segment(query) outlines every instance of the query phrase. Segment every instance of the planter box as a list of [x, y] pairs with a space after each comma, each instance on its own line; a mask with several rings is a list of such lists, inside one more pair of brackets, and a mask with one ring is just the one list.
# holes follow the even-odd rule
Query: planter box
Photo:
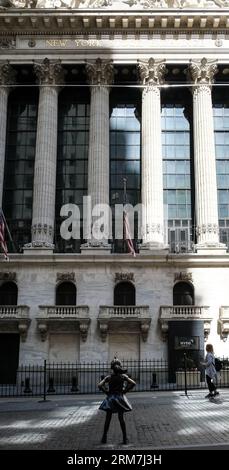
[[[191, 387], [199, 386], [200, 384], [200, 371], [187, 371], [186, 373], [187, 387], [193, 386]], [[177, 386], [181, 386], [184, 387], [185, 385], [185, 372], [183, 371], [177, 371], [176, 374], [176, 382]]]

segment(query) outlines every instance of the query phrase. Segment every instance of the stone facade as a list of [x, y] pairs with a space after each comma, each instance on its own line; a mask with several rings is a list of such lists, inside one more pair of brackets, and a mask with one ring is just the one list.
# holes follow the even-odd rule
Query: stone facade
[[[19, 72], [24, 65], [33, 69], [39, 89], [39, 101], [36, 140], [31, 239], [24, 247], [21, 253], [10, 253], [10, 265], [0, 260], [0, 287], [7, 281], [16, 282], [18, 289], [18, 305], [28, 308], [8, 313], [0, 304], [0, 333], [22, 333], [18, 360], [22, 364], [40, 364], [46, 359], [50, 361], [107, 361], [116, 353], [121, 357], [134, 359], [167, 358], [166, 322], [177, 317], [173, 310], [173, 287], [179, 281], [188, 283], [193, 286], [195, 298], [194, 307], [209, 307], [192, 311], [203, 320], [207, 340], [213, 344], [218, 355], [228, 355], [229, 261], [226, 245], [220, 242], [219, 231], [212, 103], [212, 87], [218, 67], [222, 65], [224, 77], [228, 75], [229, 34], [229, 3], [225, 1], [199, 2], [140, 1], [126, 2], [47, 1], [19, 2], [0, 2], [0, 199], [4, 191], [3, 177], [5, 161], [7, 106], [10, 93], [15, 89]], [[75, 69], [81, 65], [84, 84], [90, 85], [90, 109], [88, 171], [88, 193], [92, 198], [93, 204], [109, 202], [109, 136], [110, 90], [117, 85], [115, 67], [133, 66], [139, 79], [134, 83], [141, 89], [141, 151], [142, 167], [141, 193], [144, 204], [142, 246], [136, 258], [127, 254], [113, 253], [106, 237], [99, 243], [85, 240], [80, 253], [53, 252], [55, 245], [54, 233], [57, 155], [58, 93], [64, 88], [69, 64]], [[167, 68], [174, 77], [184, 64], [193, 99], [196, 233], [195, 246], [191, 252], [171, 254], [164, 237], [162, 146], [160, 117], [162, 92], [165, 88]], [[136, 293], [135, 308], [114, 310], [114, 289], [119, 281], [134, 284]], [[77, 287], [76, 308], [56, 309], [56, 287], [61, 282], [70, 282]], [[160, 315], [162, 306], [167, 306], [168, 316], [164, 322]], [[198, 8], [208, 8], [207, 13], [199, 12]]]

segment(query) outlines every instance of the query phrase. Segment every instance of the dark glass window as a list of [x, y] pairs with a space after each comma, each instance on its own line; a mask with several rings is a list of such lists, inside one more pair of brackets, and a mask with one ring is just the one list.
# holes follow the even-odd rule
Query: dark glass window
[[120, 282], [115, 286], [114, 293], [114, 305], [123, 305], [121, 306], [128, 305], [135, 305], [135, 288], [133, 284], [129, 282]]
[[[33, 188], [34, 168], [36, 141], [37, 113], [38, 105], [38, 96], [36, 91], [23, 90], [11, 92], [9, 99], [6, 147], [6, 154], [4, 180], [3, 208], [6, 219], [9, 226], [16, 250], [31, 240], [32, 201], [33, 197]], [[13, 252], [14, 248], [9, 240], [8, 245], [9, 250]]]
[[13, 282], [4, 282], [0, 287], [0, 305], [17, 305], [18, 294], [18, 290], [17, 285]]
[[218, 191], [218, 209], [220, 233], [220, 241], [229, 247], [229, 100], [227, 96], [227, 89], [222, 88], [213, 91], [213, 108], [214, 124], [215, 138], [216, 160], [217, 185]]
[[[141, 171], [140, 166], [141, 162], [140, 157], [140, 123], [137, 114], [137, 100], [135, 96], [132, 102], [128, 102], [120, 96], [112, 100], [112, 106], [110, 120], [110, 203], [113, 215], [113, 249], [117, 252], [127, 251], [126, 243], [121, 240], [115, 240], [114, 210], [115, 204], [122, 204], [125, 202], [134, 206], [141, 201]], [[135, 214], [135, 228], [134, 239], [137, 240], [137, 214]], [[126, 178], [126, 199], [124, 202], [124, 185], [123, 178]]]
[[162, 107], [162, 144], [163, 166], [164, 206], [165, 230], [168, 225], [168, 241], [171, 251], [176, 252], [192, 250], [192, 201], [191, 193], [192, 189], [191, 166], [190, 124], [187, 115], [187, 109], [178, 96], [169, 96], [164, 96]]
[[174, 286], [173, 293], [173, 305], [194, 305], [194, 289], [192, 285], [188, 283], [184, 282], [179, 282]]
[[[89, 95], [81, 91], [76, 93], [72, 88], [64, 90], [60, 95], [59, 100], [58, 146], [57, 163], [56, 198], [56, 250], [63, 252], [80, 252], [80, 246], [83, 241], [83, 196], [87, 194], [88, 158], [90, 106], [89, 103]], [[63, 240], [60, 235], [60, 224], [64, 220], [60, 218], [60, 211], [62, 206], [68, 203], [75, 204], [79, 207], [81, 220], [81, 238], [78, 240], [71, 239], [68, 241]]]
[[56, 289], [56, 305], [76, 305], [76, 288], [74, 284], [70, 282], [64, 282], [60, 284], [59, 284]]

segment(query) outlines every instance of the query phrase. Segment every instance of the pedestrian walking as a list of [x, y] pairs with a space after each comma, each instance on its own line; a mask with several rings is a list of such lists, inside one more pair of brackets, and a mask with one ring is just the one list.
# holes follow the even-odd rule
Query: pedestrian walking
[[[102, 380], [98, 384], [99, 389], [105, 392], [107, 396], [100, 405], [99, 409], [106, 412], [106, 417], [105, 421], [103, 434], [102, 438], [101, 443], [105, 444], [107, 441], [107, 435], [113, 413], [117, 413], [123, 437], [123, 444], [127, 444], [127, 438], [126, 425], [124, 419], [124, 413], [132, 410], [132, 407], [125, 394], [130, 390], [136, 385], [135, 381], [130, 378], [126, 373], [127, 371], [122, 369], [120, 361], [112, 361], [111, 366], [113, 370], [112, 374], [107, 376]], [[106, 387], [108, 384], [108, 388]]]
[[215, 367], [215, 360], [213, 346], [212, 344], [207, 344], [206, 347], [206, 353], [205, 362], [200, 363], [205, 366], [205, 371], [206, 379], [209, 391], [205, 398], [210, 398], [215, 396], [219, 394], [220, 393], [216, 390], [216, 386], [215, 384], [217, 377], [217, 373]]

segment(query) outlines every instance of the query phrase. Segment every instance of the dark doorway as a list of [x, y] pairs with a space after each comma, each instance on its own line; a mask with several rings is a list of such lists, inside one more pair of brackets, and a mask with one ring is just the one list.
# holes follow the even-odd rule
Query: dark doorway
[[186, 282], [179, 282], [174, 286], [173, 291], [173, 305], [194, 305], [194, 289], [192, 285]]
[[0, 287], [0, 305], [5, 305], [3, 306], [10, 305], [17, 305], [18, 294], [18, 290], [17, 285], [13, 282], [4, 282]]
[[16, 384], [16, 380], [17, 372], [19, 357], [19, 348], [20, 338], [19, 334], [0, 334], [0, 384]]
[[76, 305], [76, 288], [74, 284], [70, 282], [63, 282], [57, 286], [56, 293], [56, 305], [65, 305], [63, 306], [72, 305]]
[[120, 282], [115, 286], [114, 293], [114, 305], [123, 305], [121, 306], [128, 305], [135, 305], [135, 288], [133, 284], [129, 282]]
[[186, 320], [181, 321], [169, 321], [168, 342], [168, 352], [169, 374], [169, 382], [176, 382], [176, 371], [180, 370], [184, 370], [184, 352], [186, 355], [186, 361], [187, 369], [196, 369], [201, 371], [201, 379], [204, 380], [203, 373], [203, 368], [200, 363], [204, 358], [204, 322], [201, 320]]

